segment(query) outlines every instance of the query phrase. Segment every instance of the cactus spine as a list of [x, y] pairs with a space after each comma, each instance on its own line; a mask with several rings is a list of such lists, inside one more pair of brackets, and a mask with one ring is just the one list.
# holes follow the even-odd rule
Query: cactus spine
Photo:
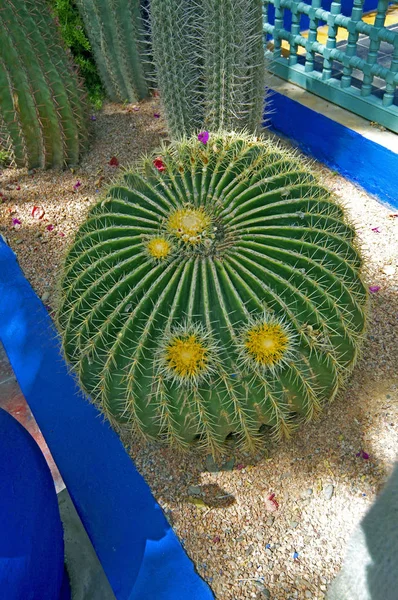
[[196, 438], [213, 453], [223, 448], [224, 439], [234, 431], [246, 449], [255, 450], [261, 425], [269, 426], [277, 437], [289, 436], [300, 420], [312, 420], [333, 396], [355, 363], [365, 324], [367, 295], [359, 275], [361, 261], [353, 243], [354, 231], [346, 222], [342, 211], [299, 159], [264, 140], [240, 134], [211, 134], [207, 146], [195, 139], [184, 140], [163, 148], [158, 158], [144, 160], [141, 170], [127, 171], [93, 210], [79, 231], [68, 254], [61, 283], [58, 318], [65, 354], [85, 389], [113, 422], [128, 422], [137, 434], [186, 447]]
[[169, 130], [175, 138], [190, 134], [200, 129], [248, 130], [254, 132], [261, 123], [264, 104], [265, 88], [264, 78], [265, 70], [262, 25], [262, 4], [261, 0], [157, 0], [151, 0], [151, 14], [154, 60], [156, 67], [159, 87], [166, 114]]
[[87, 126], [84, 102], [77, 78], [61, 44], [54, 24], [47, 10], [46, 4], [40, 0], [33, 2], [22, 0], [17, 3], [10, 0], [0, 0], [0, 146], [5, 150], [11, 150], [16, 166], [39, 167], [59, 167], [78, 163], [87, 138]]
[[121, 101], [136, 102], [148, 96], [153, 85], [153, 70], [150, 59], [150, 43], [144, 16], [145, 11], [141, 4], [140, 0], [77, 0], [77, 4], [85, 25], [86, 30], [102, 82], [109, 98], [116, 102]]

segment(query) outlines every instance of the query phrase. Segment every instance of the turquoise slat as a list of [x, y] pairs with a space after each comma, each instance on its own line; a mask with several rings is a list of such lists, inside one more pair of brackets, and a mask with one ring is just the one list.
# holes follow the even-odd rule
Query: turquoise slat
[[[374, 24], [367, 23], [362, 20], [364, 0], [353, 0], [353, 8], [350, 18], [341, 13], [341, 0], [334, 0], [328, 12], [321, 7], [322, 0], [311, 0], [311, 4], [294, 0], [264, 0], [264, 40], [273, 38], [274, 47], [272, 52], [266, 50], [266, 54], [271, 58], [269, 69], [276, 74], [350, 111], [386, 127], [398, 133], [398, 107], [394, 96], [398, 85], [398, 32], [384, 27], [389, 4], [389, 0], [379, 0]], [[393, 50], [390, 65], [377, 62], [381, 42], [391, 43]], [[369, 51], [365, 60], [358, 55], [358, 39], [360, 35], [369, 37]], [[321, 43], [317, 40], [319, 21], [327, 23], [328, 33], [326, 44]], [[347, 30], [347, 43], [344, 50], [338, 47], [336, 40], [339, 27]], [[301, 15], [306, 15], [309, 19], [308, 37], [304, 37], [300, 31], [300, 23]], [[376, 93], [373, 84], [374, 76], [385, 80], [385, 91]], [[342, 66], [341, 80], [332, 76], [334, 61]], [[291, 14], [291, 31], [284, 30], [284, 14], [288, 10]], [[363, 76], [362, 86], [353, 81], [352, 74], [354, 69], [362, 72]], [[275, 7], [275, 25], [269, 23], [269, 4]], [[322, 71], [316, 68], [315, 55], [322, 57]], [[289, 55], [282, 48], [283, 39], [289, 43]], [[305, 49], [305, 55], [298, 53], [299, 46]]]
[[[334, 17], [341, 13], [341, 1], [336, 1], [331, 3], [331, 14], [328, 20], [328, 36], [326, 46], [326, 48], [331, 50], [336, 48], [336, 39], [338, 28], [335, 23]], [[325, 57], [323, 63], [323, 70], [322, 77], [325, 81], [331, 78], [333, 62], [329, 57]]]
[[373, 34], [370, 39], [370, 44], [366, 64], [364, 68], [364, 76], [361, 91], [361, 95], [366, 97], [371, 94], [373, 75], [371, 69], [372, 66], [376, 64], [381, 41], [378, 36], [378, 32], [384, 26], [388, 4], [388, 0], [379, 0], [377, 8], [377, 13], [375, 19]]

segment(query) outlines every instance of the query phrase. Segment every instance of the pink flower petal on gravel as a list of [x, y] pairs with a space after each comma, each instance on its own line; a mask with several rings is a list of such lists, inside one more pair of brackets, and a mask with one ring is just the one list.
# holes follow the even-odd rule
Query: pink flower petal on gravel
[[65, 234], [63, 232], [59, 231], [58, 233], [61, 237], [65, 237]]
[[275, 493], [271, 493], [266, 499], [265, 502], [265, 507], [267, 511], [271, 512], [275, 512], [279, 508], [279, 504], [275, 499]]
[[44, 217], [45, 213], [44, 209], [39, 206], [34, 206], [31, 212], [31, 216], [36, 219], [41, 219]]
[[158, 118], [156, 119], [160, 118], [160, 114], [158, 113], [154, 113], [154, 118]]
[[119, 161], [114, 155], [110, 160], [108, 164], [111, 166], [116, 167], [120, 166], [119, 165]]
[[369, 286], [369, 290], [371, 293], [375, 293], [379, 291], [381, 289], [380, 286], [376, 285], [371, 285], [373, 286]]
[[17, 218], [13, 218], [12, 221], [13, 226], [20, 225], [21, 225], [21, 221]]
[[361, 449], [356, 455], [356, 457], [360, 457], [364, 459], [365, 460], [369, 460], [369, 454], [364, 451]]
[[381, 233], [380, 228], [378, 225], [377, 227], [371, 228], [372, 231], [376, 233]]
[[220, 537], [218, 536], [214, 536], [212, 540], [213, 543], [219, 543], [220, 541]]
[[50, 224], [46, 226], [46, 230], [50, 231], [54, 230], [54, 225]]

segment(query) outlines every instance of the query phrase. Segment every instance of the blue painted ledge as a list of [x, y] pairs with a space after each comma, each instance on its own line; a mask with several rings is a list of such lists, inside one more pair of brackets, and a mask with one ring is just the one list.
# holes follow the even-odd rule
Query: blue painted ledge
[[19, 268], [15, 255], [0, 237], [0, 337], [24, 395], [46, 440], [111, 585], [117, 600], [209, 600], [213, 598], [211, 590], [198, 575], [143, 479], [138, 472], [114, 431], [103, 420], [94, 406], [85, 400], [61, 357], [58, 338], [51, 318]]
[[264, 124], [277, 134], [282, 134], [294, 143], [304, 152], [330, 167], [348, 179], [358, 184], [368, 192], [375, 195], [381, 200], [398, 209], [398, 135], [397, 139], [397, 154], [327, 117], [274, 90], [269, 91], [269, 100], [272, 113], [268, 116]]
[[68, 588], [67, 581], [64, 581], [64, 549], [63, 532], [55, 489], [50, 470], [39, 447], [33, 438], [20, 423], [0, 407], [0, 598], [7, 600], [51, 600], [70, 599], [70, 594], [61, 594], [62, 589]]

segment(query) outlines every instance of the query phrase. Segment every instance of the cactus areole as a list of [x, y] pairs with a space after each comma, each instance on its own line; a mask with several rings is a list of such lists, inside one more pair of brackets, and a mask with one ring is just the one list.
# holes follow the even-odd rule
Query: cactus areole
[[[106, 198], [94, 207], [80, 229], [67, 256], [60, 288], [58, 321], [66, 357], [78, 375], [81, 385], [114, 423], [125, 423], [144, 438], [161, 440], [186, 448], [195, 440], [213, 453], [223, 449], [224, 439], [233, 432], [244, 447], [253, 452], [267, 430], [278, 437], [289, 436], [300, 421], [313, 419], [336, 391], [355, 363], [365, 324], [367, 295], [359, 275], [361, 260], [353, 243], [354, 233], [340, 208], [299, 159], [267, 141], [242, 134], [211, 134], [206, 147], [195, 138], [174, 143], [122, 176], [108, 191]], [[155, 164], [161, 156], [162, 170]]]

